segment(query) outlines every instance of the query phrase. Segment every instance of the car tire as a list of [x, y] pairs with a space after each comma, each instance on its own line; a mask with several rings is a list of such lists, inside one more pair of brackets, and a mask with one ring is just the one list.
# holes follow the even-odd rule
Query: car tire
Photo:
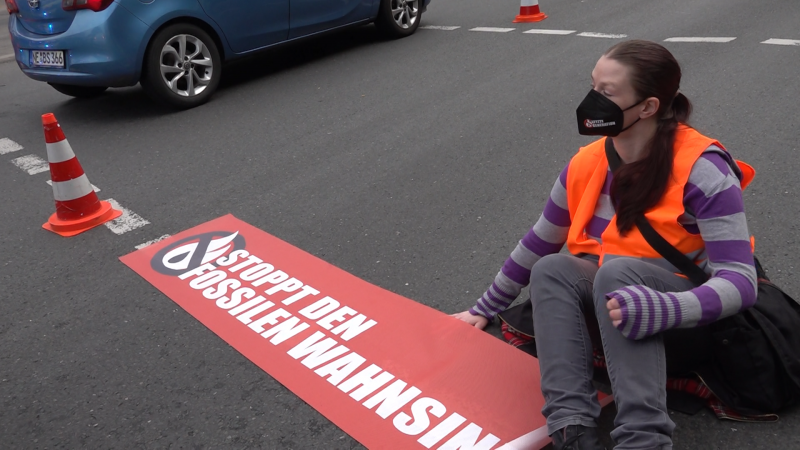
[[146, 93], [157, 101], [177, 109], [189, 109], [200, 105], [208, 101], [218, 87], [221, 75], [221, 57], [215, 41], [202, 28], [189, 24], [173, 24], [160, 31], [152, 38], [145, 55], [141, 83]]
[[377, 17], [375, 23], [377, 29], [383, 36], [392, 39], [402, 38], [413, 34], [419, 26], [422, 13], [422, 5], [425, 0], [381, 0]]
[[48, 83], [56, 90], [62, 94], [78, 98], [92, 98], [97, 97], [104, 93], [109, 88], [102, 86], [82, 86], [70, 85], [55, 83]]

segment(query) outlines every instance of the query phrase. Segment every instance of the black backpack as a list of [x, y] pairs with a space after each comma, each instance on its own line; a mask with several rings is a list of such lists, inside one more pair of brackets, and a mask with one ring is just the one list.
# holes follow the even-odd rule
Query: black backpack
[[758, 277], [758, 291], [756, 304], [749, 309], [710, 324], [713, 338], [713, 361], [698, 370], [698, 375], [722, 402], [746, 414], [757, 414], [774, 413], [784, 408], [798, 403], [800, 399], [800, 305], [767, 278], [760, 264], [756, 258]]

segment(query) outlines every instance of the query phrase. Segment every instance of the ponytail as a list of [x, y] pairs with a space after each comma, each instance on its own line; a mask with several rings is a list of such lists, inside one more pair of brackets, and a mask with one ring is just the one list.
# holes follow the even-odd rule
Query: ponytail
[[651, 150], [646, 157], [640, 160], [620, 166], [614, 173], [610, 193], [613, 202], [616, 208], [616, 222], [619, 233], [624, 236], [634, 227], [636, 218], [643, 214], [657, 204], [663, 196], [672, 169], [673, 159], [673, 145], [675, 132], [678, 122], [672, 118], [658, 123], [656, 132], [651, 141]]
[[672, 113], [674, 118], [680, 123], [688, 123], [688, 119], [692, 112], [692, 105], [688, 98], [682, 93], [678, 91], [672, 102], [671, 107]]
[[639, 98], [657, 97], [660, 102], [656, 131], [648, 145], [651, 149], [643, 159], [623, 165], [614, 172], [610, 195], [616, 209], [616, 222], [619, 233], [624, 236], [634, 227], [636, 218], [645, 213], [657, 205], [665, 193], [673, 165], [673, 149], [676, 130], [680, 124], [687, 124], [692, 111], [691, 101], [679, 91], [681, 72], [679, 64], [668, 50], [659, 44], [646, 41], [634, 40], [620, 43], [614, 46], [604, 55], [630, 68], [630, 81]]
[[678, 92], [664, 117], [658, 120], [656, 132], [649, 144], [650, 150], [644, 159], [620, 166], [613, 175], [610, 195], [616, 207], [616, 220], [619, 233], [624, 236], [634, 227], [636, 218], [648, 211], [657, 205], [665, 193], [673, 165], [673, 147], [677, 128], [680, 123], [687, 123], [692, 110], [692, 104], [684, 94]]

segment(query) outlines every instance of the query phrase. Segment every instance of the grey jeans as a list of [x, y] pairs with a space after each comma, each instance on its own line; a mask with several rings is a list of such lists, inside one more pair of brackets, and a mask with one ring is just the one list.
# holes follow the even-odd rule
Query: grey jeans
[[616, 450], [672, 449], [671, 436], [675, 426], [669, 416], [666, 405], [666, 381], [668, 365], [671, 373], [687, 372], [709, 357], [708, 332], [705, 327], [690, 329], [674, 329], [638, 341], [627, 339], [614, 327], [608, 314], [606, 294], [628, 285], [644, 285], [663, 292], [680, 292], [696, 287], [692, 282], [651, 264], [632, 258], [613, 259], [599, 269], [596, 261], [563, 254], [553, 254], [542, 259], [533, 266], [530, 284], [534, 326], [545, 406], [542, 411], [547, 420], [549, 435], [568, 425], [595, 426], [601, 410], [593, 382], [593, 344], [604, 352], [617, 410], [612, 438], [617, 443]]

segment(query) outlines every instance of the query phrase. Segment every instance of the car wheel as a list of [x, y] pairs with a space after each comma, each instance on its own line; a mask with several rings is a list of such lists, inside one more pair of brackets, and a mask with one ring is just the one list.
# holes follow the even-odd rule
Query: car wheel
[[199, 27], [189, 24], [174, 24], [162, 30], [154, 36], [149, 45], [145, 58], [141, 83], [146, 92], [156, 100], [178, 109], [189, 109], [207, 102], [218, 86], [221, 74], [221, 58], [216, 44], [212, 38]]
[[423, 0], [382, 0], [379, 9], [375, 24], [381, 34], [389, 38], [394, 39], [408, 36], [414, 33], [418, 27], [420, 22], [422, 13], [420, 8]]
[[99, 96], [105, 92], [109, 87], [97, 86], [81, 86], [52, 83], [48, 83], [56, 90], [61, 93], [70, 96], [78, 98], [91, 98]]

